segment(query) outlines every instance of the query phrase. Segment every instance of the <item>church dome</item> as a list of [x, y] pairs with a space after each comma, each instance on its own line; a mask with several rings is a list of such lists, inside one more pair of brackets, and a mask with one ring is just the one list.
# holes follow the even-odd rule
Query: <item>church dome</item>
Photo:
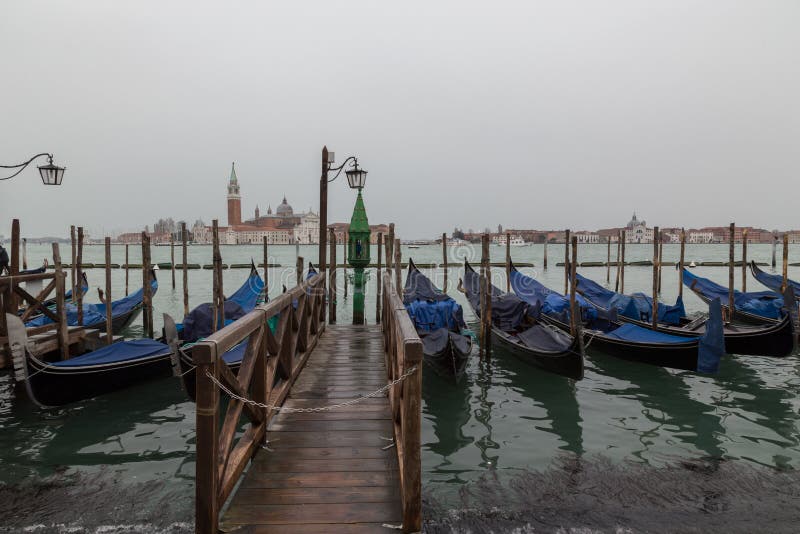
[[635, 212], [634, 212], [631, 220], [627, 223], [627, 228], [632, 228], [639, 225], [643, 225], [644, 226], [646, 224], [644, 220], [639, 221]]
[[282, 203], [277, 207], [276, 212], [278, 216], [293, 216], [293, 211], [292, 207], [288, 203], [286, 197], [284, 197]]

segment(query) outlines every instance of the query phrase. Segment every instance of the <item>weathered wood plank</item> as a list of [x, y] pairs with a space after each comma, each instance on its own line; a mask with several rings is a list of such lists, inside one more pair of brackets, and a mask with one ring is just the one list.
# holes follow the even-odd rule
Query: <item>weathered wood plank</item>
[[249, 471], [242, 485], [246, 488], [286, 488], [297, 487], [318, 488], [322, 487], [375, 486], [389, 486], [394, 487], [398, 485], [397, 474], [384, 470], [378, 471], [347, 472], [279, 473], [272, 473], [257, 471]]
[[270, 431], [305, 432], [313, 431], [317, 432], [322, 431], [337, 431], [366, 430], [383, 432], [390, 436], [393, 428], [391, 419], [388, 416], [383, 419], [376, 419], [324, 420], [276, 420], [271, 426]]
[[276, 505], [285, 504], [293, 504], [299, 501], [310, 504], [363, 502], [396, 502], [399, 498], [399, 492], [398, 488], [387, 486], [381, 487], [354, 487], [332, 488], [266, 488], [262, 489], [252, 488], [243, 489], [237, 494], [238, 502], [242, 504], [259, 504], [268, 503]]
[[276, 455], [267, 461], [255, 463], [251, 468], [258, 472], [281, 473], [301, 473], [310, 472], [321, 473], [371, 471], [394, 471], [398, 469], [397, 458], [387, 454], [384, 458], [317, 459], [296, 458], [292, 455], [286, 455], [280, 456]]
[[337, 503], [327, 504], [317, 504], [297, 503], [299, 504], [267, 505], [241, 505], [226, 516], [226, 523], [253, 524], [308, 524], [331, 523], [388, 522], [395, 522], [400, 520], [400, 513], [399, 506], [394, 503], [351, 503], [346, 506]]

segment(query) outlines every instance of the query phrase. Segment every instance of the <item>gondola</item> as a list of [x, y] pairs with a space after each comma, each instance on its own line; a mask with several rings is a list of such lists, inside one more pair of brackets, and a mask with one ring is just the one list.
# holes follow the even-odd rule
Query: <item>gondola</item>
[[[752, 324], [771, 324], [778, 323], [784, 315], [782, 295], [772, 291], [750, 292], [742, 292], [734, 289], [734, 309], [732, 319]], [[683, 268], [683, 282], [688, 287], [702, 300], [707, 303], [714, 298], [719, 298], [724, 309], [728, 308], [729, 289], [706, 278], [700, 277]]]
[[[112, 301], [112, 335], [118, 335], [133, 322], [142, 310], [144, 294], [144, 290], [142, 288], [120, 299]], [[97, 329], [102, 332], [106, 332], [106, 303], [83, 303], [83, 327], [90, 329]], [[78, 326], [78, 307], [72, 304], [66, 304], [67, 324], [71, 326]], [[26, 327], [31, 328], [43, 326], [54, 322], [49, 317], [42, 315], [24, 323]], [[151, 295], [155, 295], [158, 289], [158, 283], [155, 271], [151, 271]]]
[[[780, 293], [783, 286], [783, 276], [776, 274], [771, 274], [764, 271], [758, 267], [755, 261], [750, 261], [750, 268], [753, 275], [756, 280], [773, 291]], [[800, 300], [800, 283], [787, 278], [787, 284], [793, 288], [795, 299]]]
[[[718, 302], [713, 302], [709, 307], [709, 319], [705, 333], [698, 337], [677, 336], [649, 329], [630, 323], [622, 323], [617, 320], [616, 308], [609, 312], [597, 308], [590, 302], [576, 295], [581, 313], [584, 338], [587, 345], [613, 356], [628, 360], [664, 367], [708, 373], [717, 373], [724, 351], [721, 312]], [[541, 314], [545, 321], [566, 331], [570, 329], [569, 298], [548, 288], [539, 282], [522, 274], [512, 266], [510, 279], [512, 288], [518, 297], [532, 305], [541, 307]]]
[[460, 380], [467, 366], [472, 348], [472, 338], [468, 333], [463, 317], [463, 309], [455, 300], [442, 292], [418, 268], [409, 258], [408, 272], [403, 294], [403, 302], [423, 344], [423, 361], [437, 373], [447, 378]]
[[18, 386], [22, 387], [33, 402], [42, 407], [52, 407], [59, 406], [118, 390], [148, 379], [169, 375], [171, 367], [171, 348], [167, 345], [148, 338], [117, 342], [73, 358], [52, 363], [45, 362], [28, 353], [26, 328], [19, 317], [7, 313], [7, 319], [15, 378]]
[[[190, 352], [195, 342], [211, 334], [213, 330], [213, 312], [211, 303], [205, 303], [196, 307], [184, 319], [181, 325], [177, 325], [171, 316], [164, 314], [164, 326], [166, 343], [175, 348], [172, 357], [173, 374], [180, 378], [182, 387], [191, 400], [195, 401], [195, 388], [196, 384], [195, 367]], [[224, 312], [224, 323], [220, 327], [230, 323], [252, 311], [259, 302], [268, 300], [265, 294], [265, 284], [253, 263], [249, 276], [239, 288], [225, 301]], [[246, 349], [246, 342], [243, 342], [221, 356], [234, 373], [237, 373]]]
[[[758, 356], [783, 357], [790, 355], [794, 349], [794, 330], [790, 316], [787, 312], [778, 322], [759, 325], [747, 325], [728, 323], [723, 325], [723, 331], [726, 353], [732, 354]], [[619, 320], [652, 330], [652, 298], [640, 293], [631, 296], [620, 294], [604, 288], [593, 280], [577, 275], [577, 283], [576, 290], [594, 306], [607, 312], [613, 308], [616, 312]], [[680, 297], [675, 306], [663, 306], [659, 302], [658, 309], [659, 322], [656, 330], [662, 333], [686, 337], [700, 337], [706, 332], [706, 318], [691, 320], [682, 313], [674, 313], [675, 309], [683, 310], [683, 304]]]
[[[530, 305], [513, 294], [503, 292], [492, 284], [491, 289], [492, 323], [492, 339], [497, 345], [520, 359], [549, 372], [577, 380], [583, 379], [584, 371], [584, 360], [578, 339], [535, 318], [535, 310], [530, 310]], [[466, 260], [463, 283], [460, 288], [465, 294], [476, 316], [480, 317], [480, 277]]]

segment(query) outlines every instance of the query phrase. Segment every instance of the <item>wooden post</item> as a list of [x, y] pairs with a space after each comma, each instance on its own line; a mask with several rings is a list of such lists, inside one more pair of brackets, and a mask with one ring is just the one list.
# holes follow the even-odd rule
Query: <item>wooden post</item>
[[28, 269], [27, 254], [27, 239], [23, 237], [21, 241], [22, 245], [22, 267], [23, 271]]
[[[12, 224], [12, 234], [9, 273], [12, 277], [19, 274], [20, 231], [20, 224], [18, 219], [13, 219]], [[5, 302], [6, 308], [5, 312], [13, 315], [17, 314], [19, 307], [19, 301], [16, 294], [13, 290], [13, 284], [11, 284], [6, 295]]]
[[781, 289], [781, 295], [785, 291], [788, 283], [788, 255], [789, 233], [784, 231], [783, 238], [783, 248], [782, 252], [783, 256], [782, 275], [783, 279]]
[[619, 292], [624, 294], [624, 285], [625, 263], [625, 256], [626, 234], [626, 230], [623, 230], [622, 233], [621, 255], [620, 270], [620, 288]]
[[150, 236], [145, 232], [141, 232], [142, 252], [142, 272], [143, 294], [143, 314], [144, 333], [145, 337], [153, 338], [153, 320], [152, 297], [151, 264]]
[[580, 322], [581, 314], [577, 306], [576, 291], [577, 261], [577, 236], [572, 236], [572, 257], [570, 262], [568, 262], [570, 266], [570, 289], [569, 293], [570, 303], [570, 329], [571, 335], [576, 336], [578, 335], [579, 327], [578, 323]]
[[746, 292], [747, 284], [747, 250], [748, 234], [748, 230], [749, 229], [745, 228], [742, 233], [742, 263], [741, 267], [742, 277], [742, 292]]
[[729, 282], [728, 286], [729, 290], [728, 306], [729, 320], [733, 319], [734, 312], [735, 308], [734, 303], [734, 274], [735, 270], [734, 245], [735, 223], [730, 223], [729, 230]]
[[479, 349], [479, 359], [483, 360], [485, 355], [486, 343], [486, 330], [485, 326], [486, 304], [487, 297], [486, 292], [486, 263], [487, 249], [486, 245], [487, 237], [485, 233], [481, 235], [481, 255], [479, 271]]
[[[336, 256], [337, 248], [337, 243], [335, 231], [331, 227], [329, 239], [330, 243], [330, 261], [328, 291], [328, 321], [331, 325], [336, 323], [336, 280], [337, 260]], [[380, 240], [379, 242], [379, 257], [380, 255]], [[378, 286], [380, 291], [380, 280]]]
[[773, 233], [772, 247], [771, 266], [773, 270], [776, 268], [776, 249], [778, 237], [777, 233]]
[[171, 265], [171, 277], [172, 287], [173, 291], [176, 287], [175, 268], [175, 262], [174, 239], [174, 234], [170, 233], [170, 243]]
[[570, 231], [568, 228], [565, 232], [565, 244], [564, 267], [564, 294], [567, 295], [569, 288], [569, 264], [570, 262], [569, 253]]
[[653, 230], [653, 276], [652, 299], [652, 318], [651, 316], [653, 330], [656, 330], [658, 325], [658, 299], [659, 279], [660, 263], [659, 250], [660, 234], [659, 227], [655, 226]]
[[622, 234], [622, 230], [618, 231], [618, 236], [616, 256], [616, 265], [615, 288], [615, 292], [619, 291], [620, 280], [621, 270], [621, 254]]
[[[188, 279], [188, 268], [187, 240], [188, 236], [185, 222], [181, 222], [182, 260], [182, 275], [183, 299], [184, 316], [189, 315], [189, 302]], [[265, 283], [266, 285], [266, 278]]]
[[[82, 262], [84, 232], [83, 227], [78, 227], [78, 232], [77, 255], [76, 262], [77, 266], [76, 274], [79, 286], [81, 286], [83, 277]], [[83, 327], [83, 294], [82, 290], [78, 290], [76, 298], [77, 312], [77, 324]]]
[[607, 239], [607, 285], [611, 286], [610, 285], [610, 269], [611, 247], [611, 236], [608, 236]]
[[56, 313], [59, 318], [57, 329], [57, 335], [60, 354], [62, 360], [69, 359], [69, 338], [66, 314], [65, 292], [65, 274], [62, 269], [60, 252], [58, 243], [52, 243], [52, 249], [55, 271], [56, 305]]
[[400, 243], [400, 239], [396, 238], [393, 248], [394, 254], [394, 263], [393, 261], [395, 275], [395, 279], [396, 289], [398, 294], [402, 300], [404, 292], [403, 290], [401, 272], [402, 274], [401, 248]]
[[304, 264], [304, 259], [302, 256], [298, 256], [296, 260], [296, 283], [297, 287], [303, 283], [302, 276]]
[[263, 263], [264, 269], [263, 273], [264, 287], [265, 297], [264, 299], [265, 303], [269, 301], [268, 270], [269, 261], [268, 258], [268, 238], [265, 236], [263, 236], [262, 244], [263, 248]]
[[125, 244], [125, 296], [127, 296], [129, 292], [129, 244]]
[[104, 243], [105, 245], [105, 296], [104, 294], [106, 311], [106, 340], [107, 346], [111, 344], [113, 340], [112, 311], [111, 280], [111, 242], [110, 237], [105, 237]]
[[222, 283], [222, 265], [219, 247], [219, 234], [218, 219], [212, 220], [212, 252], [213, 274], [212, 281], [213, 301], [213, 309], [214, 323], [212, 329], [215, 333], [220, 324], [224, 322], [224, 301]]
[[393, 253], [395, 234], [395, 224], [390, 222], [389, 227], [389, 231], [388, 238], [386, 242], [386, 264], [387, 270], [391, 270], [393, 267], [394, 254]]
[[403, 515], [402, 522], [403, 532], [420, 532], [422, 528], [422, 512], [421, 507], [422, 497], [421, 448], [421, 428], [422, 370], [423, 350], [421, 342], [417, 340], [409, 341], [404, 339], [405, 346], [403, 350], [405, 371], [416, 365], [418, 370], [408, 377], [402, 386], [402, 426], [403, 460], [400, 467], [403, 471], [402, 500]]
[[546, 234], [545, 237], [543, 248], [543, 269], [547, 270], [547, 247], [548, 243], [547, 236]]
[[220, 425], [218, 411], [219, 413], [220, 396], [218, 387], [206, 373], [218, 380], [220, 376], [215, 344], [200, 344], [193, 351], [193, 359], [196, 366], [196, 453], [195, 494], [196, 498], [195, 513], [195, 534], [217, 534], [219, 530], [219, 502], [218, 449]]
[[[71, 300], [73, 304], [76, 302], [77, 292], [82, 290], [82, 282], [78, 283], [76, 279], [76, 227], [73, 225], [70, 226], [71, 250], [71, 272], [70, 270], [71, 278], [71, 287], [72, 289]], [[126, 275], [126, 296], [127, 294], [127, 273]], [[126, 264], [127, 262], [127, 255], [126, 257]]]
[[[327, 146], [323, 146], [321, 157], [321, 176], [320, 181], [319, 236], [318, 262], [319, 272], [323, 274], [323, 279], [321, 287], [324, 296], [326, 291], [326, 282], [324, 274], [327, 268], [326, 247], [327, 234], [328, 230], [327, 213], [328, 170], [330, 167], [330, 161], [329, 153]], [[323, 325], [325, 322], [325, 307], [323, 303], [320, 312], [320, 320]], [[333, 264], [333, 257], [331, 261]]]
[[662, 262], [663, 256], [663, 232], [658, 235], [658, 254], [659, 264], [657, 286], [658, 292], [660, 295], [662, 284], [662, 272], [663, 260]]
[[376, 324], [381, 324], [382, 293], [382, 277], [381, 273], [382, 267], [383, 234], [379, 232], [377, 236], [377, 256], [376, 279]]
[[483, 357], [488, 360], [492, 354], [492, 262], [489, 246], [490, 242], [489, 238], [489, 234], [483, 234], [481, 257], [483, 258], [483, 304], [484, 308], [480, 318], [483, 325]]
[[510, 232], [506, 232], [506, 259], [505, 263], [506, 271], [506, 276], [507, 288], [506, 293], [511, 291], [510, 281], [511, 267], [511, 257], [510, 244], [511, 236]]
[[447, 295], [448, 289], [448, 264], [447, 241], [447, 234], [443, 232], [442, 237], [442, 254], [443, 262], [442, 260], [443, 276], [443, 292]]
[[682, 299], [683, 292], [683, 288], [685, 257], [685, 240], [686, 236], [685, 231], [682, 227], [680, 237], [680, 248], [679, 271], [679, 295]]

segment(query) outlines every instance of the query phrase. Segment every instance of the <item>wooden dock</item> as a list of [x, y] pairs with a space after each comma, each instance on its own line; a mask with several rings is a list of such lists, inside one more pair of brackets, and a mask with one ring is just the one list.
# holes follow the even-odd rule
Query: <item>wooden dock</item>
[[[402, 519], [397, 452], [391, 445], [393, 427], [389, 399], [384, 395], [354, 405], [321, 412], [301, 413], [281, 413], [273, 419], [267, 433], [267, 446], [273, 451], [259, 450], [222, 520], [223, 531], [245, 526], [248, 533], [270, 525], [280, 526], [280, 532], [370, 533], [375, 532], [391, 532], [384, 524], [400, 526]], [[320, 339], [284, 404], [288, 408], [303, 408], [333, 405], [375, 391], [386, 384], [383, 339], [379, 326], [331, 325]]]
[[[422, 345], [388, 271], [382, 276], [381, 325], [326, 325], [322, 319], [326, 292], [324, 271], [196, 344], [192, 353], [196, 369], [197, 426], [196, 533], [215, 533], [222, 531], [299, 533], [314, 532], [418, 532], [421, 528], [421, 383]], [[228, 367], [221, 355], [246, 340], [248, 345], [237, 373]], [[320, 411], [279, 411], [274, 408], [321, 408], [356, 400], [353, 404]], [[222, 395], [230, 397], [223, 411]], [[269, 326], [272, 318], [279, 319], [275, 327]]]

